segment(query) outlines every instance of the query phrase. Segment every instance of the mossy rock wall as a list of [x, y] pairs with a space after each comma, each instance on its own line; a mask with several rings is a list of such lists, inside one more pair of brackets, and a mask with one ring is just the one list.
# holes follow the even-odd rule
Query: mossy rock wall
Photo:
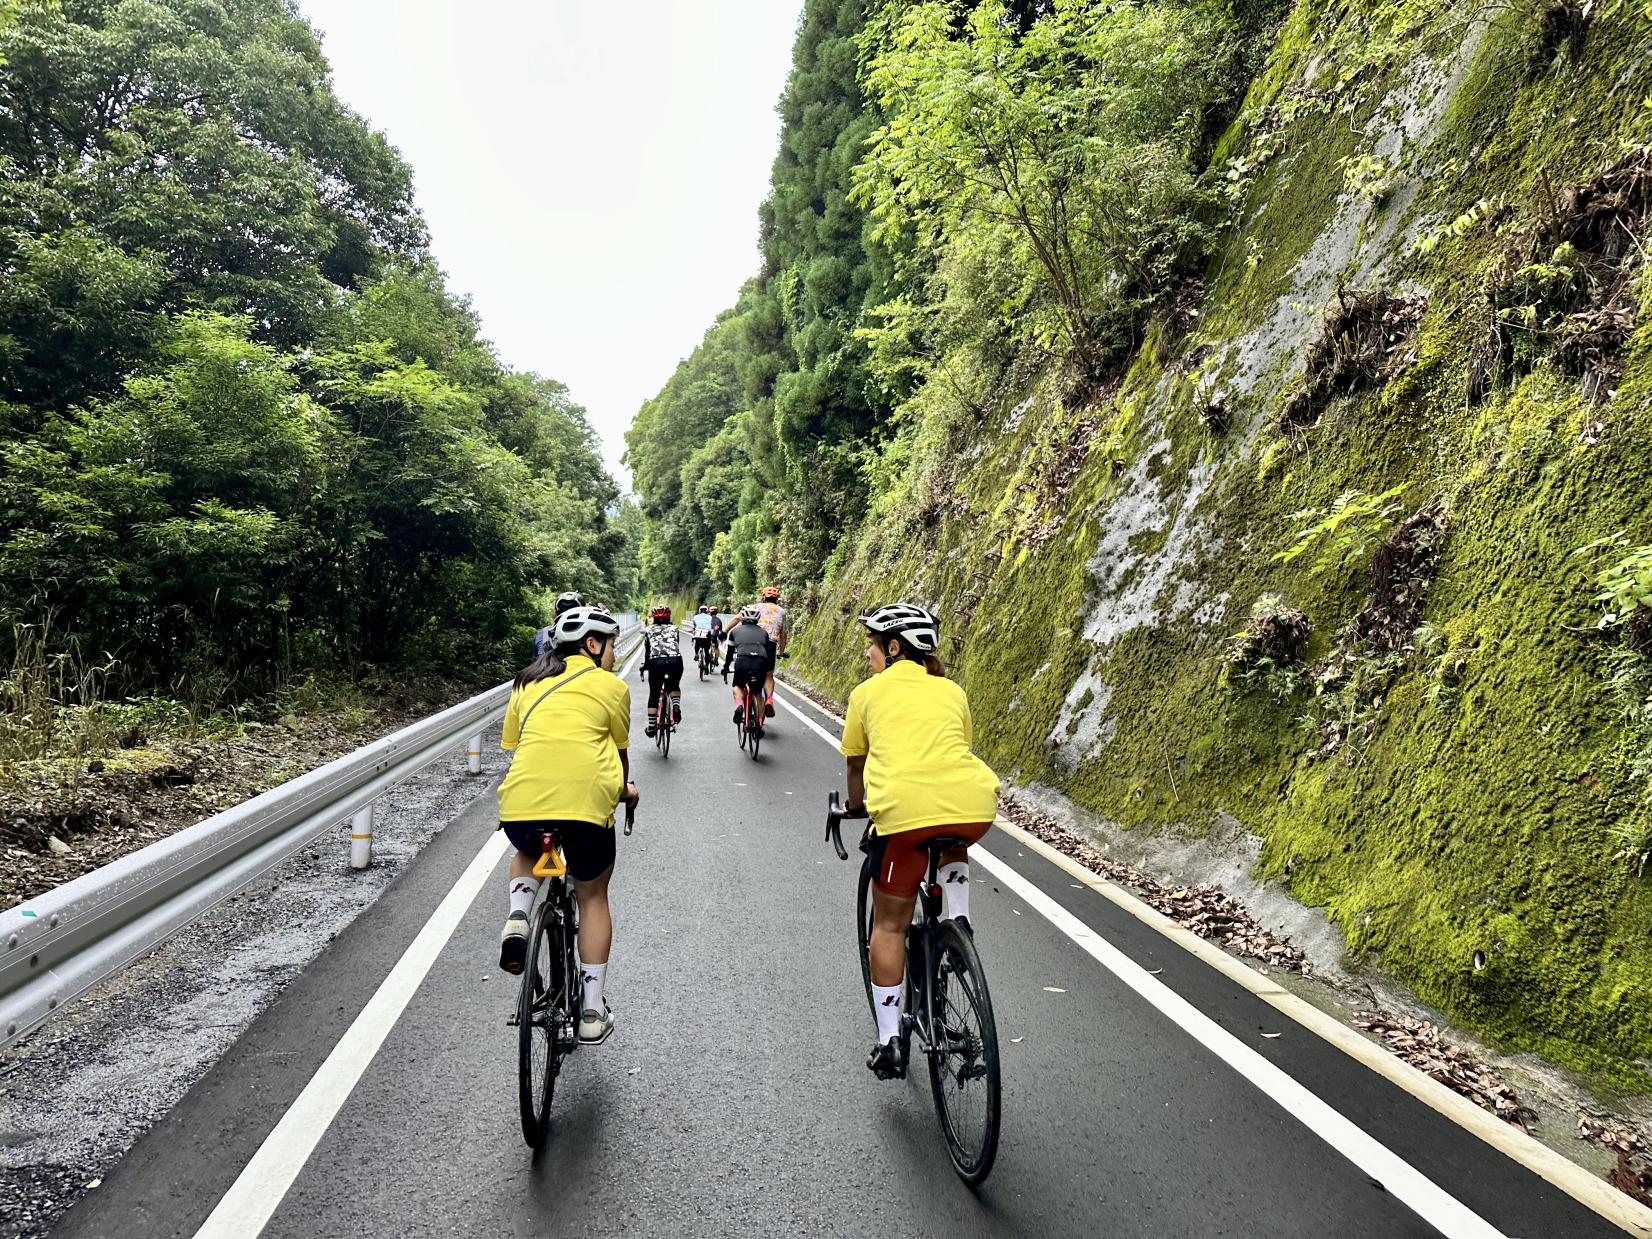
[[[1203, 830], [1224, 811], [1264, 838], [1262, 869], [1332, 915], [1350, 944], [1463, 1023], [1630, 1089], [1652, 1087], [1642, 1061], [1652, 1056], [1652, 881], [1619, 853], [1618, 833], [1647, 829], [1648, 789], [1624, 759], [1627, 726], [1607, 684], [1607, 641], [1575, 631], [1595, 623], [1591, 565], [1573, 549], [1621, 529], [1633, 544], [1652, 543], [1652, 279], [1638, 278], [1639, 321], [1611, 399], [1587, 399], [1578, 378], [1541, 358], [1470, 403], [1466, 377], [1491, 321], [1487, 293], [1520, 231], [1652, 132], [1652, 24], [1640, 7], [1607, 5], [1580, 39], [1549, 47], [1530, 6], [1497, 6], [1478, 19], [1434, 6], [1302, 3], [1287, 20], [1221, 156], [1247, 155], [1254, 179], [1226, 248], [1210, 266], [1199, 327], [1182, 340], [1153, 335], [1106, 400], [1068, 409], [1053, 375], [1030, 378], [941, 460], [915, 463], [906, 501], [869, 520], [832, 579], [809, 597], [792, 647], [801, 673], [842, 696], [861, 675], [859, 607], [901, 596], [929, 602], [949, 621], [954, 670], [972, 695], [980, 750], [1010, 779], [1044, 782], [1126, 827]], [[1405, 513], [1439, 500], [1450, 514], [1424, 616], [1433, 644], [1389, 656], [1359, 704], [1358, 739], [1325, 754], [1324, 711], [1306, 673], [1340, 648], [1371, 587], [1370, 559], [1315, 573], [1311, 555], [1282, 564], [1301, 511], [1401, 486]], [[1427, 299], [1420, 323], [1380, 380], [1333, 400], [1315, 425], [1286, 436], [1271, 428], [1341, 287]], [[1222, 675], [1228, 641], [1264, 592], [1305, 610], [1314, 626], [1298, 685], [1274, 691]], [[1378, 186], [1352, 184], [1348, 161], [1365, 156], [1386, 168]], [[1225, 429], [1200, 414], [1220, 402]]]

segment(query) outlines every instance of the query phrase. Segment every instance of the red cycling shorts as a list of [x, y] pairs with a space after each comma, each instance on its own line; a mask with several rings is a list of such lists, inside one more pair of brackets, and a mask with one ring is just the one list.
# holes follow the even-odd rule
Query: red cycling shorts
[[950, 836], [964, 840], [971, 844], [979, 842], [992, 826], [990, 822], [931, 826], [903, 831], [888, 835], [874, 835], [870, 844], [870, 854], [876, 862], [874, 885], [878, 891], [904, 899], [915, 897], [926, 875], [928, 856], [925, 846], [930, 839]]

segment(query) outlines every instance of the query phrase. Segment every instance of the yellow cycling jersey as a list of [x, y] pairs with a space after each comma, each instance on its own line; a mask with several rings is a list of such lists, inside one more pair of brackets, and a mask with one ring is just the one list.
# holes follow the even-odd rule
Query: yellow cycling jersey
[[507, 705], [501, 747], [516, 754], [497, 795], [501, 822], [548, 820], [579, 821], [612, 826], [615, 807], [624, 789], [619, 750], [628, 748], [631, 691], [619, 677], [598, 667], [587, 656], [569, 656], [564, 674], [514, 689]]
[[966, 694], [953, 680], [930, 675], [920, 663], [899, 660], [856, 687], [850, 695], [840, 751], [846, 756], [865, 756], [866, 807], [873, 818], [875, 832], [884, 835], [931, 826], [992, 821], [996, 815], [999, 778], [972, 750], [972, 719]]

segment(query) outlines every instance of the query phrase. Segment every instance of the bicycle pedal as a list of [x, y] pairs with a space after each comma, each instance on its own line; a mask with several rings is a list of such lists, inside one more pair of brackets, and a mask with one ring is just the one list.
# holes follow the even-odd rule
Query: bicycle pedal
[[515, 1028], [520, 1027], [520, 1017], [518, 1013], [513, 1013], [507, 1017], [505, 1022], [506, 1027]]

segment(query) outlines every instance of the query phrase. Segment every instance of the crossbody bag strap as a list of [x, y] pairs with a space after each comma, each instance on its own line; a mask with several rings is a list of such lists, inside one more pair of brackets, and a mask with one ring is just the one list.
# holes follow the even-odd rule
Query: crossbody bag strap
[[519, 736], [524, 735], [528, 721], [534, 711], [546, 698], [559, 689], [597, 668], [593, 665], [585, 668], [558, 682], [536, 699], [522, 719], [519, 725]]

